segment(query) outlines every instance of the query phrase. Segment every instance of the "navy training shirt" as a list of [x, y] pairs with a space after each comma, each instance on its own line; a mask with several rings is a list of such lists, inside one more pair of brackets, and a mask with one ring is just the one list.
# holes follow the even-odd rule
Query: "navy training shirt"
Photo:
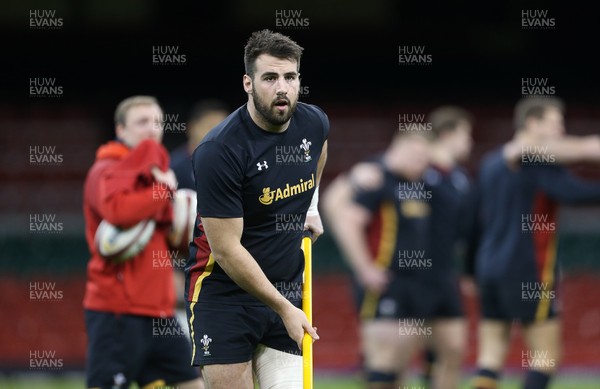
[[527, 164], [514, 171], [505, 163], [501, 148], [487, 155], [482, 162], [479, 177], [479, 219], [481, 234], [476, 261], [476, 273], [479, 280], [510, 280], [525, 282], [545, 281], [543, 277], [551, 278], [556, 271], [556, 202], [573, 203], [600, 201], [600, 183], [584, 181], [571, 174], [564, 167], [553, 165]]
[[431, 212], [430, 197], [423, 182], [411, 182], [389, 171], [385, 166], [380, 157], [373, 162], [383, 173], [383, 184], [378, 188], [371, 189], [355, 188], [354, 201], [368, 210], [372, 216], [367, 229], [367, 235], [370, 251], [376, 264], [381, 267], [388, 269], [398, 276], [428, 276], [432, 268], [432, 260], [429, 254], [429, 224]]
[[198, 212], [193, 240], [190, 246], [190, 256], [185, 268], [186, 278], [186, 299], [193, 302], [197, 301], [227, 303], [261, 304], [258, 299], [241, 289], [222, 269], [211, 254], [200, 217], [223, 218], [242, 218], [244, 223], [241, 243], [255, 259], [269, 280], [291, 301], [298, 301], [302, 295], [293, 291], [301, 287], [304, 266], [301, 245], [303, 225], [316, 186], [317, 164], [329, 131], [328, 118], [321, 109], [315, 106], [298, 102], [287, 129], [281, 133], [272, 133], [259, 128], [251, 118], [246, 105], [240, 107], [209, 133], [193, 153], [192, 162], [196, 184]]
[[462, 253], [463, 267], [467, 267], [467, 262], [472, 261], [467, 254], [476, 243], [473, 231], [473, 225], [475, 221], [476, 206], [475, 201], [475, 189], [465, 170], [458, 166], [449, 169], [445, 169], [432, 165], [425, 171], [423, 178], [428, 188], [431, 192], [431, 201], [432, 213], [430, 227], [432, 270], [441, 276], [456, 272], [458, 268], [457, 261]]

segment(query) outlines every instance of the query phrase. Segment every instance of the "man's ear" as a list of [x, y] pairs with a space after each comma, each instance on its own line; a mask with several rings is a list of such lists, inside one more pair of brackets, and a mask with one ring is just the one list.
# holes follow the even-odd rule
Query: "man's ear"
[[249, 75], [245, 74], [243, 77], [243, 85], [244, 89], [248, 94], [252, 94], [252, 79]]
[[523, 128], [529, 130], [533, 129], [535, 130], [539, 121], [540, 120], [532, 116], [531, 116], [525, 119]]
[[123, 135], [125, 130], [123, 125], [121, 124], [117, 124], [115, 128], [115, 133], [117, 138], [122, 139], [122, 135]]

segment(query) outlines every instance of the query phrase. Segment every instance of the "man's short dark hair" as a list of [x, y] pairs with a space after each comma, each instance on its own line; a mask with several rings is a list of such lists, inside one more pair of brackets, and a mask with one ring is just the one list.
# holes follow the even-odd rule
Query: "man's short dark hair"
[[527, 119], [531, 118], [542, 119], [545, 113], [548, 108], [558, 108], [563, 114], [565, 110], [565, 106], [563, 101], [557, 97], [545, 96], [543, 97], [526, 97], [521, 99], [516, 105], [514, 113], [514, 124], [517, 132], [523, 130]]
[[188, 117], [187, 123], [190, 124], [197, 121], [201, 119], [206, 115], [212, 112], [223, 112], [228, 113], [229, 109], [226, 104], [219, 100], [215, 99], [206, 99], [196, 102], [193, 106]]
[[244, 54], [245, 71], [252, 79], [254, 76], [256, 58], [262, 54], [267, 54], [280, 59], [285, 59], [296, 62], [298, 71], [300, 66], [300, 59], [302, 54], [303, 48], [287, 36], [265, 29], [253, 33], [249, 39], [245, 47]]
[[442, 106], [435, 109], [427, 115], [427, 123], [431, 123], [432, 132], [433, 137], [436, 138], [446, 132], [455, 130], [460, 123], [460, 122], [465, 121], [472, 125], [474, 121], [473, 115], [465, 109], [455, 106]]

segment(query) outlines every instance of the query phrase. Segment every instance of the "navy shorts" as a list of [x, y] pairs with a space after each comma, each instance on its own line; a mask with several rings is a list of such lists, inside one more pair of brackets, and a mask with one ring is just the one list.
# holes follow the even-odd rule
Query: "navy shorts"
[[86, 372], [86, 383], [88, 388], [127, 389], [132, 382], [136, 382], [140, 388], [152, 382], [158, 385], [171, 385], [192, 380], [199, 377], [198, 371], [189, 364], [191, 348], [184, 331], [174, 318], [155, 318], [133, 315], [117, 315], [112, 313], [84, 310], [88, 341]]
[[[270, 308], [265, 305], [251, 305], [229, 304], [209, 302], [187, 302], [187, 309], [188, 320], [192, 342], [192, 365], [197, 366], [216, 364], [230, 364], [246, 362], [252, 359], [258, 344], [296, 355], [302, 355], [295, 341], [290, 338], [280, 317]], [[295, 302], [294, 306], [301, 307], [301, 302]]]
[[406, 318], [414, 318], [431, 320], [449, 318], [462, 318], [464, 314], [458, 280], [447, 278], [436, 281], [427, 282], [410, 277], [395, 277], [390, 283], [385, 291], [379, 296], [371, 292], [366, 291], [355, 282], [355, 295], [361, 319], [365, 320], [385, 318], [397, 319]]
[[486, 280], [478, 282], [480, 296], [482, 315], [485, 319], [507, 321], [512, 321], [517, 320], [522, 323], [526, 324], [536, 321], [546, 320], [557, 316], [558, 313], [556, 295], [556, 290], [539, 290], [535, 286], [535, 282], [524, 282], [520, 279], [514, 281], [505, 279], [503, 280]]

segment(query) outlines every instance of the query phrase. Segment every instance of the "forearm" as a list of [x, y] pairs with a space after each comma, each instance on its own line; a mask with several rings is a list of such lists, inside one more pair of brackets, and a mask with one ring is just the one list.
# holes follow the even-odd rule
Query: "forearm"
[[546, 156], [555, 162], [568, 164], [569, 163], [585, 162], [600, 163], [600, 136], [594, 135], [589, 136], [566, 136], [556, 139], [550, 139], [542, 141], [536, 141], [529, 139], [522, 140], [521, 149], [522, 156]]
[[600, 137], [596, 135], [580, 137], [569, 136], [564, 139], [551, 142], [548, 145], [548, 153], [554, 154], [558, 162], [566, 163], [583, 162], [589, 162], [600, 163]]
[[256, 261], [248, 251], [240, 244], [233, 244], [226, 252], [220, 253], [213, 252], [216, 261], [230, 278], [239, 286], [274, 310], [276, 313], [280, 314], [292, 304], [278, 291], [268, 279]]
[[170, 201], [170, 197], [165, 189], [157, 189], [149, 188], [139, 191], [118, 193], [103, 201], [101, 208], [101, 213], [104, 219], [114, 225], [125, 228], [130, 227], [141, 221], [152, 217]]

